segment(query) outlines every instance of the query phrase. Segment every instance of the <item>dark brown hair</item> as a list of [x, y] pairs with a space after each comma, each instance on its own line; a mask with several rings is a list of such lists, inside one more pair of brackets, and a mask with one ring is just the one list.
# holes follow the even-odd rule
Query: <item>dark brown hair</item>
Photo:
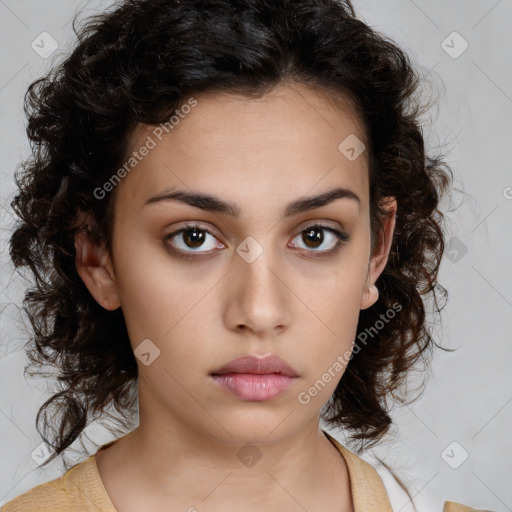
[[[441, 155], [426, 155], [420, 117], [430, 106], [421, 102], [421, 83], [426, 83], [405, 53], [390, 40], [358, 19], [349, 0], [257, 0], [127, 0], [88, 20], [77, 34], [77, 46], [68, 58], [30, 86], [24, 100], [32, 155], [15, 174], [19, 191], [11, 205], [21, 220], [10, 238], [10, 255], [16, 267], [29, 266], [36, 283], [26, 294], [24, 302], [35, 336], [26, 344], [31, 366], [47, 365], [57, 370], [59, 389], [39, 410], [35, 426], [58, 455], [73, 443], [92, 420], [105, 417], [110, 406], [116, 409], [111, 417], [128, 429], [135, 417], [137, 366], [121, 309], [106, 311], [94, 300], [78, 274], [75, 263], [74, 234], [84, 228], [92, 239], [111, 247], [114, 192], [101, 201], [92, 192], [106, 182], [128, 157], [131, 136], [138, 123], [154, 125], [167, 121], [188, 97], [204, 92], [228, 92], [258, 98], [282, 83], [303, 83], [324, 91], [328, 97], [350, 99], [364, 128], [369, 161], [372, 242], [381, 228], [381, 197], [395, 196], [398, 206], [395, 231], [388, 263], [376, 283], [381, 296], [373, 306], [360, 312], [357, 335], [383, 323], [376, 336], [353, 357], [322, 415], [329, 425], [344, 427], [362, 447], [375, 444], [391, 427], [389, 399], [405, 402], [402, 386], [410, 370], [421, 359], [427, 364], [434, 341], [426, 317], [426, 302], [432, 298], [439, 313], [438, 295], [447, 292], [436, 280], [444, 248], [443, 215], [437, 207], [453, 176]], [[88, 227], [78, 225], [78, 212], [86, 212], [92, 221]]]

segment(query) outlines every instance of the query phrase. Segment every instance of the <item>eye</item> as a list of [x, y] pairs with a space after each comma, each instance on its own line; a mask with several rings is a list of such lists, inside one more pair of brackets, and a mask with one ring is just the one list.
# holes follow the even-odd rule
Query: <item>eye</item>
[[[215, 242], [216, 238], [209, 230], [197, 225], [188, 225], [183, 228], [165, 237], [165, 241], [175, 239], [179, 242], [171, 242], [171, 250], [173, 250], [184, 257], [188, 257], [187, 253], [192, 253], [196, 252], [200, 253], [207, 252], [216, 248], [222, 248], [226, 246], [219, 242]], [[209, 237], [212, 239], [208, 241]]]
[[[324, 254], [337, 252], [343, 243], [349, 240], [348, 235], [336, 229], [325, 226], [315, 224], [304, 229], [296, 238], [306, 246], [297, 248], [309, 250], [311, 252], [322, 253]], [[320, 250], [311, 250], [323, 246], [326, 239], [328, 240], [327, 248]], [[327, 237], [323, 233], [328, 233]], [[293, 247], [297, 247], [294, 243]]]

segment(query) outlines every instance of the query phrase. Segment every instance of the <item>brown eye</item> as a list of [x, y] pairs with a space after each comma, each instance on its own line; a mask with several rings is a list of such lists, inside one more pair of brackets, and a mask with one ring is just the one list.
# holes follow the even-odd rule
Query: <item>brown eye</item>
[[224, 247], [210, 231], [197, 225], [188, 225], [183, 228], [165, 237], [165, 240], [172, 250], [187, 257], [195, 252], [199, 253], [208, 252], [216, 248], [222, 248]]
[[196, 248], [200, 247], [204, 242], [205, 238], [206, 238], [204, 230], [200, 230], [195, 228], [191, 229], [188, 229], [182, 232], [184, 242], [187, 247]]
[[[315, 253], [326, 254], [333, 253], [337, 251], [343, 242], [349, 241], [349, 236], [342, 232], [330, 227], [319, 225], [312, 225], [303, 230], [295, 239], [299, 239], [304, 245], [303, 247], [294, 244], [294, 247], [301, 249], [305, 249]], [[321, 250], [315, 250], [318, 248], [327, 245], [327, 247]], [[325, 244], [326, 239], [328, 243]]]
[[316, 248], [322, 244], [324, 239], [324, 235], [321, 228], [316, 227], [312, 227], [302, 232], [302, 239], [309, 248]]

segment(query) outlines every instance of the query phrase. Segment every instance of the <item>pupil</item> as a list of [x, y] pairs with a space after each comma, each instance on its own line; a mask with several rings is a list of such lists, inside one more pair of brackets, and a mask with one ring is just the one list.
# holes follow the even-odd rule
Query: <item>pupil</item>
[[304, 232], [304, 237], [306, 245], [308, 245], [308, 242], [312, 242], [314, 247], [317, 247], [322, 244], [323, 240], [323, 235], [322, 230], [319, 229], [315, 227], [313, 227]]
[[[205, 233], [200, 230], [193, 228], [195, 229], [190, 229], [185, 232], [185, 243], [190, 246], [193, 247], [200, 247], [204, 241]], [[189, 234], [194, 233], [191, 235]]]

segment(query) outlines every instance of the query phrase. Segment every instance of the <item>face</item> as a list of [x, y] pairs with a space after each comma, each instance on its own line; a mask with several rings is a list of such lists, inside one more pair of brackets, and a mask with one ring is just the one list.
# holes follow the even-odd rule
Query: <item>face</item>
[[[77, 263], [82, 278], [98, 302], [107, 309], [122, 308], [139, 369], [140, 425], [160, 425], [204, 435], [224, 443], [252, 443], [270, 444], [318, 420], [319, 411], [332, 394], [345, 369], [356, 332], [359, 312], [376, 301], [364, 286], [375, 282], [385, 265], [389, 246], [384, 243], [371, 255], [367, 151], [354, 159], [341, 142], [366, 138], [350, 107], [334, 106], [322, 93], [300, 85], [285, 85], [258, 100], [223, 94], [194, 96], [196, 102], [169, 132], [141, 125], [132, 138], [132, 150], [144, 155], [117, 186], [112, 255], [81, 240]], [[246, 355], [279, 355], [297, 374], [277, 396], [263, 400], [243, 398], [218, 385], [211, 373], [235, 358]], [[197, 200], [161, 197], [179, 192], [183, 194], [200, 194], [216, 200]], [[385, 226], [389, 237], [395, 220], [392, 214]], [[313, 196], [325, 196], [326, 201], [303, 202]]]

